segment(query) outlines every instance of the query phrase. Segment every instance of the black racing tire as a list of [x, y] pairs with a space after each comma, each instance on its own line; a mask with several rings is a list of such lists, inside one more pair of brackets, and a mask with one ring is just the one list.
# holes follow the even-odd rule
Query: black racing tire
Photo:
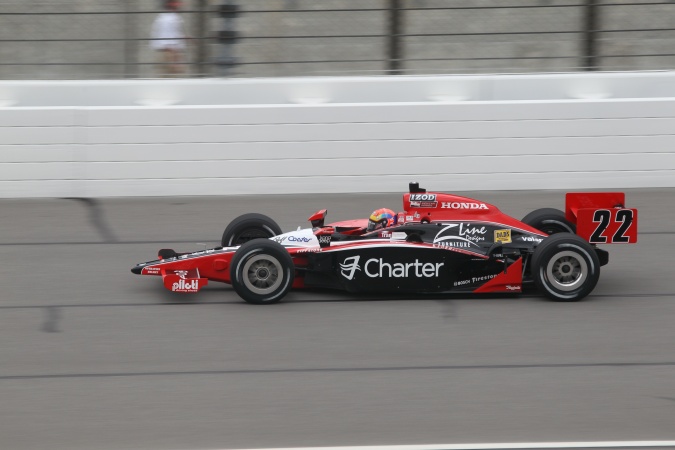
[[254, 239], [262, 238], [267, 239], [277, 235], [282, 234], [282, 230], [276, 222], [267, 216], [256, 213], [247, 213], [236, 218], [226, 227], [221, 240], [221, 246], [226, 247], [237, 246]]
[[600, 272], [600, 261], [595, 251], [591, 245], [579, 236], [569, 233], [557, 233], [545, 239], [535, 250], [532, 259], [531, 271], [535, 284], [540, 292], [553, 301], [566, 302], [579, 301], [588, 295], [594, 288], [599, 280]]
[[549, 235], [565, 232], [575, 234], [576, 232], [576, 226], [566, 219], [564, 212], [554, 208], [543, 208], [532, 211], [520, 221], [532, 227]]
[[276, 303], [282, 299], [292, 287], [295, 271], [293, 260], [287, 250], [279, 244], [270, 240], [257, 239], [243, 244], [236, 252], [231, 261], [230, 268], [231, 283], [236, 292], [247, 302], [253, 304], [269, 304]]

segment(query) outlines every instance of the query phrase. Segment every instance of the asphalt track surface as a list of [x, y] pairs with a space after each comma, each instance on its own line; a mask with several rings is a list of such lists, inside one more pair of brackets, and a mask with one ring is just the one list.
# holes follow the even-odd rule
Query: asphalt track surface
[[[0, 200], [0, 449], [192, 449], [493, 442], [675, 440], [675, 190], [629, 190], [626, 204], [639, 208], [640, 244], [613, 247], [597, 288], [587, 300], [572, 304], [550, 302], [536, 295], [479, 297], [429, 297], [353, 296], [334, 291], [293, 292], [279, 305], [255, 306], [243, 303], [228, 285], [213, 283], [197, 295], [172, 294], [164, 289], [159, 278], [131, 275], [131, 265], [154, 258], [159, 248], [200, 249], [199, 242], [215, 246], [229, 220], [245, 212], [262, 212], [276, 219], [285, 231], [301, 226], [312, 211], [326, 207], [332, 220], [362, 217], [378, 207], [400, 208], [400, 194], [203, 198], [153, 198], [93, 200]], [[466, 193], [495, 204], [517, 218], [538, 207], [564, 207], [562, 192]]]

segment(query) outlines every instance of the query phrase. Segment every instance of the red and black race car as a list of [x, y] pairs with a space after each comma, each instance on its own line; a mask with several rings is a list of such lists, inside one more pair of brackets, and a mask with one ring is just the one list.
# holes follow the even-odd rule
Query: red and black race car
[[608, 263], [608, 253], [595, 244], [632, 244], [637, 242], [637, 209], [624, 208], [624, 193], [567, 193], [565, 212], [550, 208], [535, 210], [519, 221], [503, 213], [495, 206], [478, 200], [444, 193], [428, 192], [411, 182], [409, 192], [403, 195], [403, 212], [398, 213], [391, 227], [368, 231], [368, 218], [325, 224], [326, 210], [322, 210], [309, 217], [312, 227], [284, 233], [272, 219], [260, 214], [246, 214], [233, 220], [225, 230], [220, 247], [189, 253], [178, 253], [171, 249], [159, 250], [159, 259], [135, 265], [131, 270], [134, 274], [161, 276], [167, 289], [176, 292], [197, 292], [211, 280], [232, 284], [237, 293], [248, 303], [265, 304], [279, 302], [291, 288], [329, 288], [355, 292], [462, 293], [520, 293], [526, 283], [533, 283], [542, 294], [555, 301], [577, 301], [589, 294], [598, 282], [601, 266]]

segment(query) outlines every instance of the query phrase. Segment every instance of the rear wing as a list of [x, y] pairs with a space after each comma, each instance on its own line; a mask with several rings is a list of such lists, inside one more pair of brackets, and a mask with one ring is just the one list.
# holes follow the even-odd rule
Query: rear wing
[[599, 193], [566, 193], [566, 201], [565, 214], [567, 219], [576, 225], [578, 235], [593, 244], [637, 244], [638, 218], [637, 209], [625, 207], [625, 194], [620, 192], [601, 192]]

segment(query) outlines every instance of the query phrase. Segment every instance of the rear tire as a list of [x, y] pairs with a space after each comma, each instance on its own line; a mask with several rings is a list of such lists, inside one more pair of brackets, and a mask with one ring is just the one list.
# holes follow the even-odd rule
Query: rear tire
[[568, 233], [559, 233], [545, 239], [535, 250], [532, 259], [531, 272], [536, 286], [545, 296], [554, 301], [567, 302], [579, 301], [590, 293], [598, 283], [600, 272], [600, 264], [597, 254], [591, 245], [578, 236]]
[[241, 245], [254, 239], [268, 239], [282, 233], [281, 229], [277, 223], [269, 217], [262, 214], [254, 213], [247, 213], [236, 218], [226, 227], [221, 240], [222, 247], [229, 247]]
[[292, 286], [295, 270], [293, 261], [287, 250], [275, 241], [261, 239], [244, 243], [236, 252], [231, 261], [230, 272], [232, 286], [235, 290], [246, 302], [254, 304], [271, 304], [280, 301], [288, 292]]
[[576, 226], [565, 218], [565, 213], [557, 209], [551, 208], [543, 208], [532, 211], [520, 221], [538, 230], [550, 235], [563, 232], [575, 234], [576, 232]]

